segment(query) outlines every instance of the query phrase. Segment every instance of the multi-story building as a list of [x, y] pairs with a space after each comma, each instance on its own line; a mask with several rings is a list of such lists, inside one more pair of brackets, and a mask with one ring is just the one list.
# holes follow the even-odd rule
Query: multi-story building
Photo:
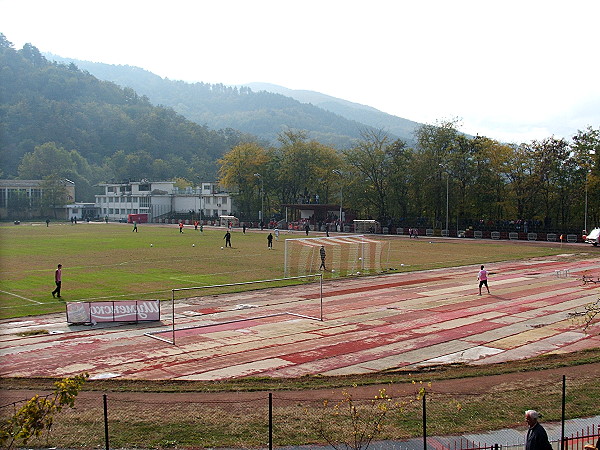
[[96, 204], [102, 217], [106, 217], [110, 220], [119, 220], [126, 219], [129, 214], [148, 214], [148, 221], [155, 221], [176, 214], [191, 214], [201, 218], [211, 218], [215, 219], [223, 215], [230, 215], [232, 210], [231, 196], [215, 183], [202, 183], [200, 187], [177, 188], [172, 181], [151, 182], [143, 180], [144, 181], [100, 184], [104, 189], [104, 193], [96, 196]]
[[4, 219], [8, 218], [22, 220], [35, 218], [39, 218], [47, 216], [63, 220], [68, 219], [68, 214], [67, 205], [73, 203], [75, 199], [75, 183], [66, 179], [61, 179], [59, 182], [64, 189], [64, 197], [59, 199], [55, 199], [56, 204], [51, 206], [48, 203], [44, 208], [42, 200], [45, 194], [44, 190], [49, 188], [53, 189], [53, 186], [44, 180], [0, 180], [0, 218]]

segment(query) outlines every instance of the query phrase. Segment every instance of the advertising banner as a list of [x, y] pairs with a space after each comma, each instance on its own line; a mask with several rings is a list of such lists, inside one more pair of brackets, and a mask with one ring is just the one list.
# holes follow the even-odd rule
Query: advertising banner
[[160, 300], [144, 300], [142, 301], [114, 301], [92, 302], [68, 302], [66, 306], [67, 318], [67, 323], [87, 323], [120, 322], [160, 321]]

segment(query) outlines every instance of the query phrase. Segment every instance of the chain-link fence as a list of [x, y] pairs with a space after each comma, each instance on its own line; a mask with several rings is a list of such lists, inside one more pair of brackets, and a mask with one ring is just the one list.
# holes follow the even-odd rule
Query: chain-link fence
[[[29, 441], [28, 447], [50, 446], [60, 448], [306, 448], [335, 444], [339, 448], [363, 449], [367, 448], [446, 449], [452, 450], [508, 448], [515, 450], [522, 448], [525, 434], [524, 410], [535, 409], [543, 413], [545, 423], [599, 414], [600, 383], [594, 379], [570, 380], [571, 390], [556, 380], [530, 385], [526, 383], [508, 386], [500, 382], [478, 390], [454, 392], [437, 390], [435, 385], [390, 385], [385, 387], [356, 387], [300, 392], [290, 392], [172, 393], [82, 392], [73, 409], [66, 408], [56, 415], [51, 433]], [[563, 442], [567, 450], [582, 450], [584, 443], [596, 443], [600, 423], [595, 423], [590, 431], [588, 422], [588, 430], [565, 429], [564, 436], [578, 436]], [[14, 402], [0, 408], [1, 419], [12, 416], [24, 402]], [[550, 435], [556, 450], [561, 448], [562, 429], [554, 430]], [[505, 436], [488, 433], [511, 425], [514, 432]], [[457, 383], [469, 383], [469, 379], [461, 379]]]

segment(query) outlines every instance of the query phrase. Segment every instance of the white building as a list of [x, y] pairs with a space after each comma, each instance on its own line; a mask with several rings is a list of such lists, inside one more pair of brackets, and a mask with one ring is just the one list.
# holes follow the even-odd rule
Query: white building
[[219, 187], [217, 183], [202, 183], [200, 187], [180, 189], [174, 186], [174, 182], [170, 181], [153, 182], [145, 181], [137, 182], [99, 184], [104, 188], [104, 193], [96, 196], [96, 204], [102, 217], [106, 217], [110, 220], [119, 220], [126, 219], [129, 214], [148, 214], [148, 220], [152, 222], [176, 214], [186, 214], [193, 212], [197, 217], [217, 219], [221, 215], [230, 215], [232, 211], [231, 196]]

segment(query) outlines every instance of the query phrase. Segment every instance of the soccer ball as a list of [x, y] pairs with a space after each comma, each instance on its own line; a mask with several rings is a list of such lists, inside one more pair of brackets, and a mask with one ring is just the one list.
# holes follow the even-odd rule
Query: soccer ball
[[362, 257], [359, 257], [358, 260], [361, 261], [362, 259]]
[[153, 244], [151, 242], [150, 247], [153, 247]]
[[224, 248], [222, 245], [221, 249], [223, 250]]
[[330, 271], [333, 273], [336, 271], [333, 269]]
[[192, 247], [195, 247], [195, 244], [192, 244]]

